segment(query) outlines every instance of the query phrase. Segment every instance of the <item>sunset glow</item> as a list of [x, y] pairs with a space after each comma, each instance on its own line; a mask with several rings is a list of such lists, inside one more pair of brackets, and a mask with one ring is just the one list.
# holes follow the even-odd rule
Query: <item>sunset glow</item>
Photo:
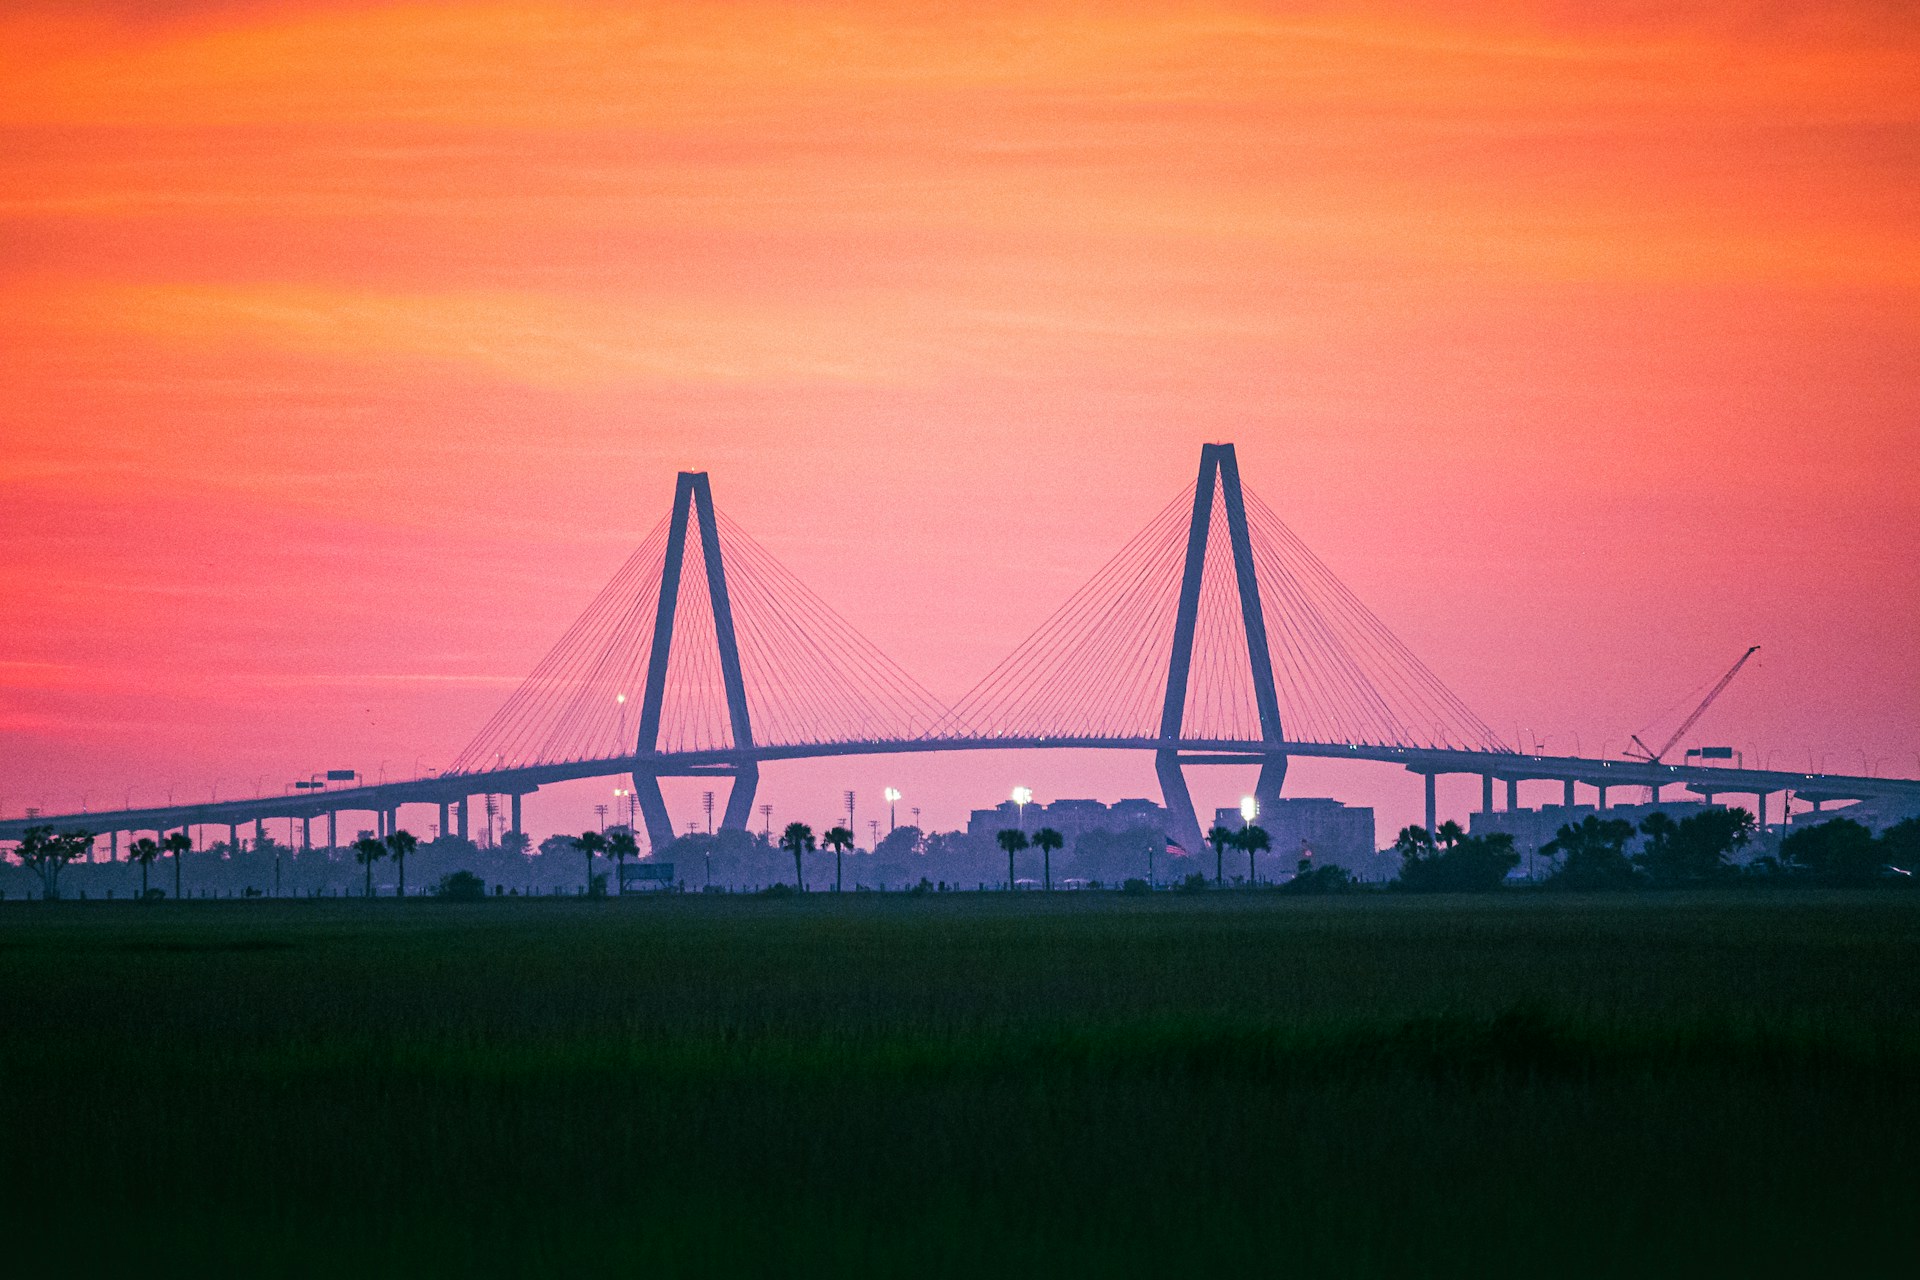
[[[0, 15], [1, 481], [0, 812], [246, 795], [339, 763], [395, 777], [445, 765], [660, 517], [680, 468], [710, 471], [718, 505], [940, 698], [961, 695], [1192, 477], [1201, 441], [1234, 440], [1246, 479], [1494, 730], [1596, 755], [1646, 725], [1754, 643], [1764, 650], [1702, 730], [1780, 768], [1920, 774], [1920, 477], [1920, 18], [1891, 5], [1714, 3], [1670, 19], [1661, 6], [1541, 3], [1025, 6], [208, 3], [25, 4]], [[1045, 799], [1089, 786], [1075, 761], [913, 758], [769, 768], [762, 794], [782, 812], [833, 813], [841, 786], [899, 785], [942, 826], [1026, 781]], [[1416, 807], [1418, 781], [1386, 774], [1352, 793], [1403, 819]], [[1111, 795], [1152, 793], [1146, 761], [1095, 761]], [[1299, 765], [1300, 786], [1324, 795], [1343, 775]], [[1236, 804], [1239, 778], [1195, 798]]]

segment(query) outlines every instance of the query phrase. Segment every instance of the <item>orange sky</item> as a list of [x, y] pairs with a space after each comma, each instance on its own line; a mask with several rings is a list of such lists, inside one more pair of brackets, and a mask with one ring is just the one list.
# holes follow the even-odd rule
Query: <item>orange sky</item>
[[[1226, 5], [410, 5], [234, 1], [193, 5], [14, 3], [0, 19], [0, 548], [0, 812], [251, 793], [335, 764], [396, 776], [447, 762], [665, 508], [678, 467], [710, 469], [722, 507], [939, 695], [962, 693], [1189, 478], [1202, 440], [1234, 439], [1246, 478], [1494, 728], [1591, 753], [1639, 728], [1754, 642], [1766, 647], [1702, 731], [1783, 766], [1920, 773], [1920, 480], [1920, 19], [1899, 3], [1620, 4]], [[768, 773], [763, 796], [798, 817], [903, 779], [944, 825], [1018, 779], [1047, 794], [1152, 794], [1148, 762], [1039, 758], [804, 765]], [[1411, 815], [1418, 787], [1402, 775], [1312, 775], [1299, 783]], [[536, 831], [575, 822], [584, 792], [529, 811]], [[1228, 779], [1197, 785], [1203, 806], [1238, 795]]]

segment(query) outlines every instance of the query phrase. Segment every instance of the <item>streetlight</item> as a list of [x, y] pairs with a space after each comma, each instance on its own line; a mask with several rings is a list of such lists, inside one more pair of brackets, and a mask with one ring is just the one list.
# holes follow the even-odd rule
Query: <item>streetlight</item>
[[1253, 796], [1243, 796], [1239, 804], [1239, 810], [1244, 823], [1250, 826], [1258, 815], [1258, 802]]
[[895, 828], [895, 807], [902, 793], [894, 787], [887, 787], [884, 792], [884, 796], [889, 805], [889, 830], [890, 836]]
[[1033, 802], [1033, 793], [1030, 788], [1023, 786], [1017, 786], [1012, 789], [1011, 799], [1017, 806], [1019, 828], [1024, 832], [1024, 807]]

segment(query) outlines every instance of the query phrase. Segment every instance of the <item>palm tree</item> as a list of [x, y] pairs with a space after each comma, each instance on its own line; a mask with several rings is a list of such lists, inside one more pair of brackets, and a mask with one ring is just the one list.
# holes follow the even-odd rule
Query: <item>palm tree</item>
[[385, 844], [390, 854], [396, 861], [398, 869], [398, 896], [403, 899], [405, 895], [405, 878], [404, 865], [406, 856], [415, 850], [418, 844], [417, 837], [402, 829], [393, 832], [386, 837]]
[[1434, 835], [1435, 842], [1441, 849], [1451, 849], [1467, 837], [1467, 833], [1455, 820], [1449, 819], [1440, 824]]
[[815, 849], [814, 831], [807, 824], [800, 822], [791, 822], [785, 828], [779, 843], [781, 848], [789, 852], [794, 859], [796, 870], [796, 888], [801, 892], [805, 892], [802, 864], [802, 855]]
[[837, 825], [824, 832], [820, 839], [821, 844], [834, 850], [836, 857], [836, 876], [835, 893], [841, 892], [842, 887], [842, 855], [845, 850], [853, 848], [855, 844], [854, 833], [846, 827]]
[[1043, 851], [1044, 885], [1046, 891], [1051, 891], [1050, 860], [1051, 852], [1062, 847], [1065, 841], [1061, 833], [1051, 827], [1043, 827], [1035, 832], [1031, 838], [1031, 844]]
[[160, 845], [150, 838], [143, 837], [130, 844], [127, 854], [127, 861], [139, 864], [141, 873], [141, 897], [144, 902], [147, 898], [148, 888], [149, 865], [162, 853]]
[[355, 840], [352, 846], [356, 860], [365, 867], [365, 887], [364, 896], [371, 900], [373, 894], [371, 881], [372, 867], [375, 862], [387, 856], [388, 850], [386, 843], [378, 837], [371, 835], [365, 835]]
[[607, 836], [606, 854], [616, 862], [616, 893], [624, 894], [624, 883], [619, 874], [623, 869], [625, 860], [629, 857], [638, 857], [638, 848], [636, 839], [630, 830], [622, 828], [616, 830]]
[[589, 830], [572, 839], [571, 843], [576, 850], [584, 854], [586, 861], [586, 893], [593, 894], [592, 861], [595, 853], [604, 851], [608, 848], [607, 839], [602, 833]]
[[1216, 887], [1223, 883], [1222, 855], [1224, 848], [1236, 842], [1236, 832], [1222, 824], [1216, 824], [1205, 835], [1206, 842], [1212, 846], [1216, 854]]
[[1264, 828], [1253, 824], [1247, 824], [1237, 835], [1235, 839], [1236, 845], [1247, 852], [1249, 859], [1249, 885], [1258, 884], [1255, 872], [1255, 861], [1257, 852], [1271, 850], [1271, 838]]
[[1008, 887], [1010, 892], [1015, 889], [1014, 856], [1017, 851], [1027, 848], [1029, 844], [1028, 838], [1023, 831], [1016, 829], [1006, 829], [997, 833], [996, 840], [1007, 853], [1008, 861]]
[[160, 844], [163, 851], [171, 853], [173, 859], [174, 881], [174, 895], [177, 900], [181, 897], [181, 854], [192, 848], [192, 839], [184, 829], [165, 836]]

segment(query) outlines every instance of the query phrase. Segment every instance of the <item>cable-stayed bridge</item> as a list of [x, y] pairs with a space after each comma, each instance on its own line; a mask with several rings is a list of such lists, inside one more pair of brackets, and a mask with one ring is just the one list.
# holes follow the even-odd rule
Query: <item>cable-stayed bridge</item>
[[1769, 795], [1790, 791], [1809, 801], [1920, 796], [1920, 781], [1530, 754], [1503, 743], [1241, 482], [1232, 444], [1204, 445], [1197, 479], [1162, 509], [1021, 645], [952, 706], [941, 703], [716, 508], [706, 473], [680, 473], [671, 510], [442, 775], [300, 795], [0, 821], [0, 839], [41, 823], [105, 834], [223, 824], [237, 842], [240, 825], [276, 818], [327, 822], [326, 841], [337, 846], [339, 812], [373, 812], [382, 835], [396, 827], [401, 805], [439, 805], [441, 831], [466, 835], [471, 796], [510, 795], [510, 830], [520, 830], [522, 796], [559, 781], [630, 774], [649, 841], [658, 848], [676, 835], [658, 780], [674, 775], [731, 779], [723, 827], [747, 826], [762, 763], [803, 758], [964, 750], [1107, 749], [1153, 752], [1173, 840], [1197, 850], [1201, 831], [1182, 769], [1187, 764], [1257, 764], [1256, 802], [1277, 800], [1292, 756], [1387, 761], [1424, 776], [1430, 829], [1439, 774], [1479, 775], [1486, 810], [1504, 781], [1509, 809], [1520, 781], [1546, 780], [1595, 788], [1604, 807], [1608, 789], [1681, 786], [1703, 796], [1751, 796], [1764, 822]]

